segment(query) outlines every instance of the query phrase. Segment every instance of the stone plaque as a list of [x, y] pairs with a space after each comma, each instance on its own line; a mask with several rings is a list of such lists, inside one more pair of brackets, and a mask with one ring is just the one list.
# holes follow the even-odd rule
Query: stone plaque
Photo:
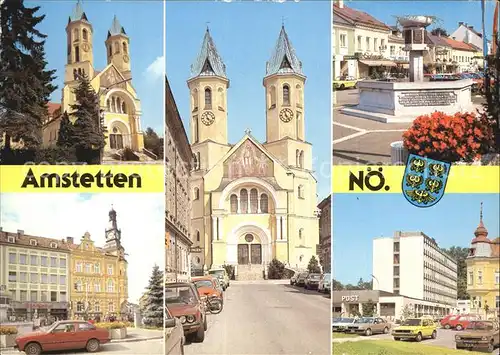
[[413, 43], [416, 44], [423, 44], [423, 30], [421, 29], [414, 29], [413, 32]]
[[412, 44], [412, 31], [409, 29], [404, 31], [405, 44]]
[[226, 161], [224, 164], [224, 176], [233, 179], [244, 177], [269, 177], [274, 175], [273, 163], [271, 159], [249, 140], [246, 140]]
[[457, 96], [454, 92], [450, 91], [427, 91], [425, 92], [404, 92], [399, 94], [398, 99], [399, 104], [405, 107], [430, 106], [449, 106], [455, 104], [457, 101]]

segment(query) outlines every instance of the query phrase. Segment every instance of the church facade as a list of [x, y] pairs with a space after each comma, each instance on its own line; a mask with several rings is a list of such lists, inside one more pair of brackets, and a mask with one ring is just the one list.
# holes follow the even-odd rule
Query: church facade
[[234, 266], [236, 279], [257, 279], [265, 277], [270, 261], [276, 258], [292, 269], [305, 269], [312, 255], [316, 256], [316, 248], [319, 239], [316, 188], [317, 183], [312, 170], [312, 145], [306, 141], [304, 125], [304, 89], [306, 77], [302, 71], [302, 64], [299, 60], [283, 26], [272, 55], [266, 66], [266, 74], [263, 79], [266, 101], [266, 142], [259, 142], [248, 129], [241, 139], [233, 145], [228, 140], [228, 122], [227, 105], [230, 82], [226, 74], [226, 67], [207, 28], [201, 50], [191, 69], [191, 76], [187, 82], [191, 99], [190, 135], [194, 160], [194, 168], [191, 174], [192, 211], [191, 230], [193, 248], [200, 252], [190, 254], [194, 269], [207, 269], [230, 265]]
[[80, 77], [87, 75], [91, 85], [98, 95], [102, 116], [107, 133], [106, 145], [104, 149], [105, 153], [113, 153], [125, 148], [129, 148], [136, 152], [142, 152], [144, 148], [143, 132], [141, 126], [141, 104], [137, 94], [132, 84], [130, 49], [130, 39], [115, 15], [104, 43], [107, 55], [107, 66], [101, 70], [97, 70], [94, 66], [93, 50], [94, 46], [94, 33], [92, 25], [84, 11], [80, 0], [75, 7], [66, 27], [67, 41], [67, 64], [65, 65], [64, 84], [61, 103], [48, 103], [48, 117], [43, 126], [43, 143], [45, 147], [56, 146], [62, 113], [66, 112], [71, 115], [71, 106], [77, 102], [74, 90], [79, 84]]

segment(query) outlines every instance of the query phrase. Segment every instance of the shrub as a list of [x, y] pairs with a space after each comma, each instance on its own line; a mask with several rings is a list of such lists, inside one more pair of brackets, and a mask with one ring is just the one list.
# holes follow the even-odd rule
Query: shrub
[[268, 269], [268, 279], [281, 279], [284, 277], [285, 271], [285, 265], [280, 261], [276, 259], [273, 259], [270, 263]]
[[18, 331], [16, 327], [4, 326], [0, 326], [0, 335], [14, 335], [18, 333]]
[[472, 113], [457, 113], [454, 115], [448, 115], [441, 112], [435, 112], [430, 115], [425, 115], [417, 117], [410, 128], [403, 134], [404, 144], [407, 149], [411, 153], [437, 160], [449, 162], [463, 161], [464, 162], [471, 162], [489, 152], [493, 143], [493, 134], [491, 125], [484, 115], [479, 115], [479, 117]]
[[123, 149], [121, 153], [122, 156], [124, 161], [139, 161], [140, 159], [134, 152], [133, 150], [127, 147]]
[[102, 328], [110, 330], [115, 329], [127, 328], [126, 327], [126, 323], [120, 322], [102, 322], [100, 323], [95, 323], [94, 325], [98, 328]]

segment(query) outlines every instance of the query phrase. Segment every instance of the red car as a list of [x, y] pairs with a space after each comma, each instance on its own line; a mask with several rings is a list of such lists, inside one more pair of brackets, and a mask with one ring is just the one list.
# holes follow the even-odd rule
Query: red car
[[475, 321], [479, 321], [480, 319], [481, 318], [475, 315], [460, 315], [460, 316], [450, 322], [451, 327], [457, 330], [458, 331], [460, 331], [464, 329], [468, 326], [470, 322]]
[[15, 348], [30, 355], [38, 355], [44, 352], [53, 351], [86, 349], [89, 352], [96, 352], [100, 349], [100, 345], [110, 342], [110, 335], [107, 329], [98, 328], [86, 321], [77, 321], [70, 320], [66, 321], [60, 321], [55, 323], [46, 330], [22, 335], [18, 336], [15, 341], [16, 343]]

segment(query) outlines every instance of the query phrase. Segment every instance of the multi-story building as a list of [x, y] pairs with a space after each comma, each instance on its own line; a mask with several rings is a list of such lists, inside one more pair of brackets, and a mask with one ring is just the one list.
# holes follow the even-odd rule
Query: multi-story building
[[457, 72], [473, 72], [477, 71], [479, 63], [476, 59], [479, 48], [471, 44], [465, 43], [452, 38], [445, 38], [451, 48], [451, 53], [450, 55], [453, 62], [456, 63]]
[[205, 268], [232, 265], [237, 279], [260, 279], [264, 277], [272, 260], [276, 259], [294, 268], [305, 268], [313, 255], [317, 258], [315, 249], [318, 243], [318, 223], [316, 189], [317, 182], [313, 174], [312, 146], [305, 138], [305, 105], [304, 94], [306, 77], [302, 70], [302, 65], [283, 25], [267, 66], [263, 86], [266, 134], [265, 142], [259, 142], [248, 129], [240, 140], [232, 144], [228, 140], [228, 97], [229, 79], [226, 74], [226, 67], [216, 48], [210, 32], [206, 31], [200, 52], [192, 66], [191, 76], [188, 83], [190, 99], [191, 145], [196, 158], [195, 170], [191, 174], [192, 213], [191, 232], [202, 251], [200, 261]]
[[334, 73], [333, 77], [335, 78], [346, 75], [356, 77], [357, 75], [357, 59], [355, 55], [355, 39], [354, 41], [355, 28], [354, 24], [340, 16], [334, 11], [333, 16], [332, 44], [333, 46], [333, 67]]
[[166, 103], [165, 148], [166, 174], [166, 202], [165, 207], [166, 237], [166, 268], [165, 273], [166, 281], [187, 281], [191, 275], [191, 265], [196, 274], [203, 273], [201, 239], [200, 232], [196, 231], [193, 252], [194, 256], [190, 257], [190, 251], [193, 244], [190, 233], [191, 213], [191, 201], [200, 198], [200, 189], [190, 190], [190, 173], [192, 168], [197, 168], [192, 164], [193, 156], [190, 144], [167, 79], [165, 77]]
[[481, 205], [480, 222], [474, 233], [475, 237], [472, 239], [469, 254], [466, 260], [467, 268], [467, 291], [470, 296], [471, 303], [470, 307], [477, 313], [489, 315], [496, 315], [500, 314], [500, 237], [492, 240], [488, 238], [488, 232], [483, 222], [482, 215], [482, 203]]
[[434, 239], [421, 232], [404, 232], [398, 231], [393, 236], [373, 239], [373, 268], [374, 290], [380, 290], [421, 300], [434, 303], [443, 308], [455, 307], [457, 298], [457, 262], [441, 250]]
[[0, 261], [1, 265], [0, 282], [2, 293], [9, 294], [10, 303], [9, 316], [18, 320], [23, 319], [30, 320], [34, 318], [46, 318], [51, 316], [55, 318], [64, 319], [68, 318], [68, 301], [70, 280], [68, 270], [70, 263], [70, 249], [68, 244], [63, 240], [26, 235], [23, 230], [18, 230], [17, 233], [5, 232], [0, 229]]
[[320, 212], [319, 227], [319, 233], [320, 237], [319, 244], [319, 253], [318, 253], [323, 272], [331, 272], [331, 248], [332, 218], [332, 214], [331, 195], [322, 200], [318, 206]]
[[117, 212], [112, 208], [109, 213], [109, 224], [105, 231], [106, 242], [103, 247], [96, 246], [89, 233], [85, 233], [77, 244], [73, 238], [66, 238], [71, 251], [71, 263], [70, 268], [71, 278], [71, 317], [83, 318], [102, 319], [112, 316], [118, 318], [127, 317], [128, 288], [127, 263], [125, 257], [125, 251], [121, 243], [121, 232], [117, 224]]
[[408, 51], [404, 51], [405, 43], [402, 31], [396, 26], [391, 26], [391, 32], [388, 38], [388, 45], [386, 50], [384, 47], [384, 54], [386, 58], [392, 60], [396, 62], [400, 62], [404, 65], [409, 66], [409, 56]]
[[[456, 30], [452, 33], [450, 37], [455, 39], [455, 40], [469, 44], [471, 44], [479, 49], [480, 54], [481, 58], [483, 55], [484, 41], [482, 33], [475, 30], [473, 26], [463, 22], [458, 22], [458, 26]], [[488, 48], [487, 49], [487, 53], [491, 53], [491, 41], [488, 40], [487, 43]]]

